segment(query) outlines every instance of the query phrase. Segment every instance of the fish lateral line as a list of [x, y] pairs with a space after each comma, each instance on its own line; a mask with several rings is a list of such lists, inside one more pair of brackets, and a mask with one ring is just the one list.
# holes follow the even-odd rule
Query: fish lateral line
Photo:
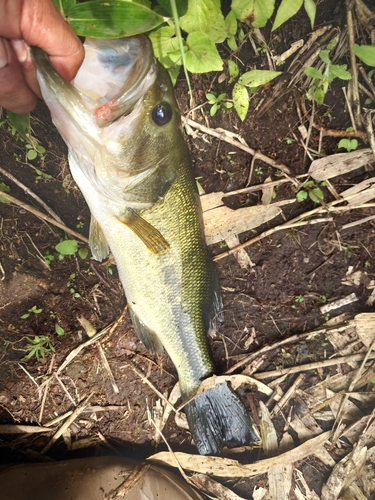
[[136, 212], [132, 209], [128, 209], [121, 215], [115, 216], [118, 220], [129, 228], [145, 245], [153, 254], [160, 254], [170, 249], [170, 245], [168, 242], [158, 230], [144, 219]]

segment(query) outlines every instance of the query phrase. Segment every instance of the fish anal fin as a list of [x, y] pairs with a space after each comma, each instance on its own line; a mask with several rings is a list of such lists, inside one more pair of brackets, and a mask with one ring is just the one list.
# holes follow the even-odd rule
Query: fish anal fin
[[169, 249], [170, 245], [169, 244], [158, 230], [139, 215], [138, 213], [131, 209], [127, 209], [124, 213], [117, 217], [119, 221], [126, 225], [146, 246], [152, 253], [157, 254], [161, 253]]
[[154, 354], [163, 354], [164, 348], [162, 344], [157, 336], [154, 331], [150, 330], [138, 317], [132, 310], [128, 305], [129, 314], [134, 328], [137, 335], [142, 342], [149, 351]]
[[109, 247], [106, 240], [102, 230], [99, 224], [95, 218], [91, 216], [90, 228], [89, 233], [89, 243], [92, 254], [95, 260], [101, 261], [107, 258], [109, 254]]
[[224, 446], [233, 447], [248, 445], [258, 440], [258, 437], [254, 430], [252, 422], [245, 408], [236, 393], [231, 389], [227, 383], [220, 383], [206, 390], [197, 396], [185, 405], [184, 409], [188, 422], [191, 433], [199, 453], [203, 455], [219, 455]]

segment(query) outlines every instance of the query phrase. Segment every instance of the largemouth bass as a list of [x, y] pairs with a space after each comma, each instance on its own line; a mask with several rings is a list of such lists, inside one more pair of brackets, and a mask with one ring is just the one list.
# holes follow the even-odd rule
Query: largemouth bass
[[38, 78], [44, 99], [50, 109], [53, 121], [68, 146], [71, 172], [91, 210], [90, 246], [95, 259], [101, 260], [107, 256], [109, 248], [115, 259], [136, 333], [151, 352], [161, 353], [165, 348], [177, 369], [183, 400], [188, 401], [184, 408], [194, 441], [200, 454], [219, 454], [224, 445], [235, 446], [248, 444], [257, 439], [251, 421], [237, 395], [225, 384], [220, 384], [196, 395], [200, 383], [215, 372], [205, 333], [219, 313], [221, 303], [218, 279], [206, 247], [199, 198], [191, 168], [188, 149], [182, 134], [179, 112], [168, 73], [154, 58], [150, 41], [145, 35], [115, 40], [86, 39], [83, 65], [72, 83], [65, 81], [51, 66], [46, 55], [39, 48], [32, 49], [38, 72]]

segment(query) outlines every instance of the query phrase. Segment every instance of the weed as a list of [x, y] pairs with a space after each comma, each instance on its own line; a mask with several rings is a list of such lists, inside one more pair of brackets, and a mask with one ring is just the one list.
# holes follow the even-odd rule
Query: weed
[[37, 307], [35, 304], [33, 307], [29, 309], [27, 313], [23, 314], [21, 317], [21, 319], [25, 319], [29, 318], [31, 314], [40, 314], [43, 310], [41, 308], [37, 308]]
[[77, 223], [76, 228], [78, 229], [82, 229], [84, 226], [84, 222], [81, 221]]
[[304, 301], [304, 297], [301, 295], [296, 295], [295, 298], [295, 302], [299, 303], [303, 303]]
[[69, 281], [67, 282], [67, 286], [70, 290], [70, 291], [74, 298], [80, 298], [81, 296], [81, 295], [78, 290], [74, 281], [75, 277], [76, 279], [76, 275], [77, 274], [73, 273], [69, 276]]
[[223, 241], [219, 243], [219, 247], [222, 249], [227, 247], [227, 244]]
[[308, 197], [315, 203], [322, 203], [324, 200], [324, 196], [322, 190], [319, 188], [327, 185], [325, 181], [318, 183], [313, 180], [309, 180], [303, 184], [302, 188], [297, 192], [296, 198], [298, 202], [305, 201]]
[[26, 350], [31, 352], [25, 356], [25, 359], [29, 359], [35, 356], [38, 361], [40, 357], [44, 358], [46, 353], [51, 352], [56, 352], [49, 338], [44, 335], [40, 336], [34, 336], [34, 338], [26, 337], [29, 343], [26, 347]]
[[41, 180], [48, 180], [52, 178], [52, 176], [51, 175], [41, 171], [42, 170], [36, 169], [35, 170], [36, 174], [35, 182], [38, 183], [40, 179]]
[[365, 261], [364, 266], [364, 268], [369, 268], [371, 264], [370, 263], [369, 261]]
[[327, 297], [324, 295], [320, 295], [320, 298], [323, 304], [325, 304], [327, 301]]
[[57, 313], [53, 311], [50, 311], [50, 317], [52, 318], [56, 318], [57, 317]]
[[54, 259], [54, 255], [51, 254], [50, 251], [47, 250], [44, 256], [45, 263], [49, 266]]
[[65, 240], [60, 241], [60, 243], [56, 245], [55, 249], [59, 252], [58, 259], [63, 260], [65, 256], [71, 256], [77, 254], [83, 259], [87, 258], [88, 252], [88, 248], [84, 247], [79, 248], [78, 243], [76, 240], [65, 239]]
[[285, 137], [284, 139], [287, 145], [289, 145], [293, 143], [294, 141], [295, 143], [295, 139], [289, 137]]
[[325, 69], [323, 73], [313, 67], [306, 68], [305, 73], [307, 76], [313, 78], [313, 83], [308, 92], [307, 97], [315, 101], [319, 105], [323, 104], [330, 83], [336, 78], [344, 80], [351, 80], [351, 75], [349, 71], [347, 71], [347, 65], [336, 65], [331, 62], [329, 58], [329, 50], [322, 50], [319, 55], [320, 59], [325, 63]]
[[210, 115], [213, 116], [222, 108], [229, 109], [233, 107], [233, 103], [227, 100], [225, 100], [227, 96], [227, 94], [226, 93], [222, 93], [218, 95], [213, 92], [209, 92], [211, 93], [206, 93], [206, 97], [208, 101], [208, 102], [211, 106], [210, 111]]
[[255, 169], [254, 169], [256, 174], [259, 176], [263, 175], [263, 172], [261, 168], [259, 167], [255, 167]]
[[55, 325], [55, 332], [56, 332], [58, 336], [63, 336], [68, 334], [71, 333], [70, 331], [66, 332], [57, 322]]

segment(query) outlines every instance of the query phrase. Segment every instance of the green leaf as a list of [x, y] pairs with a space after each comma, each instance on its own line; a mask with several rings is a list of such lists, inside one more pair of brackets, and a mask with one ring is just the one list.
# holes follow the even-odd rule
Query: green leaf
[[67, 20], [74, 31], [81, 36], [99, 38], [115, 38], [135, 35], [149, 31], [155, 28], [164, 22], [163, 17], [149, 9], [139, 4], [128, 1], [114, 0], [95, 0], [77, 4], [68, 10]]
[[343, 80], [350, 80], [352, 77], [350, 72], [346, 70], [347, 66], [346, 64], [342, 65], [335, 65], [331, 64], [329, 70], [329, 78], [335, 78], [335, 77], [339, 78]]
[[218, 104], [216, 103], [214, 103], [211, 108], [210, 111], [210, 116], [214, 116], [216, 113], [218, 109]]
[[322, 105], [324, 101], [325, 94], [323, 89], [319, 88], [317, 88], [313, 93], [313, 97], [317, 103], [318, 105]]
[[65, 334], [65, 330], [57, 323], [55, 325], [55, 330], [57, 334], [57, 335], [62, 336]]
[[[186, 13], [188, 5], [188, 0], [176, 0], [176, 5], [179, 17], [183, 16]], [[170, 3], [170, 0], [158, 0], [158, 4], [164, 8], [166, 12], [167, 12], [171, 15], [172, 15], [172, 11]]]
[[56, 7], [62, 15], [64, 17], [65, 17], [70, 9], [76, 4], [76, 0], [53, 0], [53, 4], [54, 3]]
[[276, 29], [296, 14], [302, 6], [303, 0], [282, 0], [279, 8], [276, 14], [275, 20], [271, 31], [277, 30]]
[[85, 247], [81, 247], [83, 248], [79, 248], [78, 253], [78, 254], [81, 259], [85, 259], [87, 257], [88, 253], [88, 249]]
[[7, 110], [7, 117], [10, 124], [13, 129], [23, 138], [27, 141], [27, 135], [30, 131], [30, 113], [24, 114], [17, 114]]
[[331, 62], [329, 58], [329, 52], [326, 50], [321, 50], [319, 54], [320, 59], [325, 63], [328, 65], [332, 63]]
[[220, 0], [189, 0], [188, 5], [188, 9], [185, 15], [180, 20], [180, 26], [182, 30], [190, 34], [192, 33], [199, 32], [207, 34], [212, 42], [217, 43], [223, 42], [227, 37], [227, 32], [224, 18], [221, 12], [220, 4]]
[[249, 105], [249, 97], [248, 92], [245, 86], [244, 86], [239, 83], [235, 83], [232, 94], [233, 104], [236, 111], [240, 119], [243, 121], [245, 120], [248, 111]]
[[32, 149], [30, 149], [27, 153], [27, 159], [29, 160], [33, 160], [37, 157], [37, 153], [38, 154], [36, 150]]
[[172, 68], [175, 64], [175, 63], [181, 59], [181, 54], [179, 48], [178, 40], [175, 35], [175, 31], [173, 27], [169, 26], [164, 26], [155, 31], [151, 32], [149, 36], [151, 40], [153, 47], [154, 54], [161, 63], [165, 68]]
[[219, 54], [215, 45], [205, 33], [195, 32], [188, 35], [186, 42], [189, 50], [186, 53], [186, 65], [188, 70], [193, 73], [204, 73], [212, 71], [221, 71], [223, 68], [223, 62]]
[[230, 60], [228, 60], [227, 65], [228, 63], [229, 78], [230, 76], [228, 83], [229, 84], [236, 79], [239, 75], [239, 70], [238, 66], [234, 61]]
[[313, 67], [307, 67], [309, 68], [305, 68], [304, 73], [305, 71], [306, 76], [313, 78], [320, 79], [324, 78], [323, 77], [322, 73], [318, 70]]
[[368, 66], [375, 66], [375, 46], [362, 45], [362, 46], [355, 44], [354, 45], [354, 51], [357, 57]]
[[233, 51], [235, 51], [237, 49], [237, 45], [236, 40], [234, 36], [228, 38], [227, 43], [229, 48]]
[[302, 201], [306, 200], [308, 195], [306, 191], [302, 190], [301, 190], [297, 192], [296, 197], [296, 198], [298, 202], [302, 202]]
[[237, 30], [237, 20], [233, 10], [231, 10], [224, 20], [228, 38], [233, 36], [236, 34]]
[[232, 0], [231, 6], [234, 13], [236, 17], [239, 21], [244, 22], [248, 25], [255, 28], [260, 28], [265, 26], [267, 22], [270, 18], [274, 10], [274, 0]]
[[[0, 185], [0, 191], [8, 193], [10, 192], [10, 187], [8, 186], [3, 182], [1, 182]], [[5, 198], [0, 196], [0, 202], [3, 203], [10, 203], [10, 201], [6, 199]]]
[[56, 250], [62, 255], [73, 255], [77, 252], [78, 248], [78, 242], [75, 240], [65, 240], [56, 245]]
[[324, 197], [323, 193], [319, 187], [317, 187], [310, 191], [309, 192], [309, 196], [312, 201], [316, 203], [320, 203], [323, 201]]
[[316, 14], [316, 5], [314, 1], [315, 0], [304, 0], [304, 7], [307, 14], [310, 20], [311, 26], [311, 28], [313, 28]]
[[258, 87], [272, 80], [283, 72], [278, 71], [262, 70], [252, 70], [245, 73], [239, 78], [239, 84], [244, 85], [248, 87]]

